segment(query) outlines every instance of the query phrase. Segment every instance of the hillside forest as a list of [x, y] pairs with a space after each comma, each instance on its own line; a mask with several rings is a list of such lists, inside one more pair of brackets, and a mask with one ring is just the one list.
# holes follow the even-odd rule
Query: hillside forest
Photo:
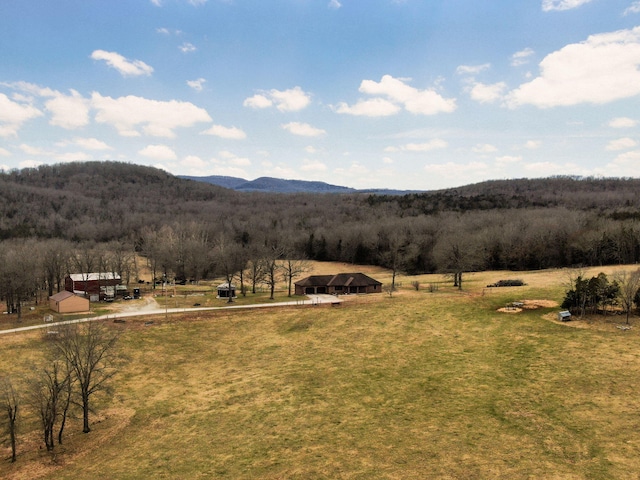
[[254, 282], [264, 280], [264, 266], [285, 259], [304, 259], [378, 265], [409, 274], [442, 272], [461, 282], [461, 273], [488, 269], [532, 270], [558, 267], [637, 263], [640, 259], [640, 179], [562, 177], [490, 181], [454, 189], [399, 195], [355, 193], [343, 194], [239, 192], [201, 182], [178, 178], [156, 168], [106, 161], [43, 166], [0, 173], [0, 278], [4, 279], [1, 294], [11, 308], [39, 287], [50, 294], [62, 288], [62, 278], [70, 271], [115, 271], [130, 281], [138, 280], [131, 261], [134, 251], [146, 258], [154, 274], [190, 281], [244, 272]]

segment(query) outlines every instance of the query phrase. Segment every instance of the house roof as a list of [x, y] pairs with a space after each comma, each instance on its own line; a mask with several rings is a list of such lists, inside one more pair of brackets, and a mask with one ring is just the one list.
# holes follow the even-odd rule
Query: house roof
[[75, 282], [89, 281], [106, 280], [120, 280], [121, 276], [112, 272], [92, 272], [94, 273], [74, 274], [70, 274], [69, 277]]
[[71, 297], [72, 297], [76, 296], [71, 292], [67, 291], [62, 291], [49, 297], [52, 300], [59, 302]]
[[329, 275], [316, 275], [308, 277], [297, 282], [294, 284], [305, 287], [318, 286], [353, 286], [358, 287], [376, 285], [380, 285], [382, 283], [362, 273], [341, 273], [343, 274]]

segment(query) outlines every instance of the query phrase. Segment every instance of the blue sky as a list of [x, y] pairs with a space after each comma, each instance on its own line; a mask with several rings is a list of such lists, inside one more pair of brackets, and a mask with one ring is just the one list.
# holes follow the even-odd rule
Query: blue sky
[[632, 177], [640, 173], [640, 0], [210, 0], [22, 0], [0, 4], [0, 168], [9, 169], [64, 162], [107, 159], [159, 167], [178, 175], [227, 175], [252, 179], [263, 176], [320, 181], [359, 188], [438, 189], [495, 179], [567, 175]]

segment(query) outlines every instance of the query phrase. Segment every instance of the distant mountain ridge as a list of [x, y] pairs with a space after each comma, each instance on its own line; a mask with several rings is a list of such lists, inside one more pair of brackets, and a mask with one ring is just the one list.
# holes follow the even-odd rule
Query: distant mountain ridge
[[180, 178], [203, 182], [239, 191], [244, 191], [282, 193], [353, 193], [357, 191], [352, 188], [328, 184], [323, 182], [317, 181], [289, 180], [270, 177], [261, 177], [251, 181], [242, 178], [236, 177], [212, 175], [213, 176], [178, 176]]

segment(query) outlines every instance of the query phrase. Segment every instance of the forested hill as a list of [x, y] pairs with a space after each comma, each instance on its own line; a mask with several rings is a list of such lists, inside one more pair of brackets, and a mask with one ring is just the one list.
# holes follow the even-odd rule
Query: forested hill
[[210, 184], [178, 178], [158, 169], [116, 162], [86, 162], [55, 165], [0, 173], [0, 240], [29, 238], [102, 243], [113, 241], [133, 245], [143, 253], [150, 234], [161, 237], [182, 252], [186, 241], [200, 242], [210, 250], [224, 237], [250, 251], [270, 245], [286, 246], [289, 255], [314, 259], [385, 265], [412, 272], [422, 272], [502, 268], [523, 269], [640, 261], [640, 180], [559, 177], [533, 180], [526, 179], [490, 181], [453, 189], [403, 195], [389, 195], [358, 193], [332, 194], [239, 192]]

